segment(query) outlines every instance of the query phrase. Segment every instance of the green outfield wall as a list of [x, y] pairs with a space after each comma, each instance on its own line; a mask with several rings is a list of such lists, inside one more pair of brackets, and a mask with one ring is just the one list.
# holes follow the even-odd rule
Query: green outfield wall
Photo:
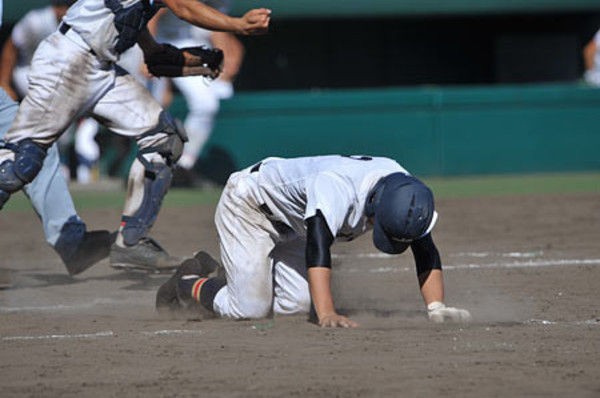
[[489, 14], [585, 11], [600, 10], [600, 4], [593, 0], [367, 0], [324, 1], [320, 0], [245, 0], [247, 1], [236, 1], [234, 11], [239, 14], [252, 7], [267, 7], [273, 9], [274, 15], [280, 18], [335, 17], [357, 17], [394, 16], [426, 15]]
[[[233, 14], [238, 15], [253, 7], [270, 7], [278, 18], [337, 17], [368, 17], [392, 15], [397, 16], [422, 15], [482, 14], [549, 12], [600, 11], [600, 3], [595, 0], [352, 0], [334, 1], [312, 0], [237, 0], [234, 5]], [[9, 21], [18, 19], [29, 9], [46, 5], [50, 0], [4, 0], [5, 18]]]
[[[516, 86], [395, 88], [371, 90], [348, 90], [242, 93], [223, 103], [214, 132], [203, 155], [205, 169], [241, 168], [268, 156], [286, 157], [335, 153], [348, 154], [371, 154], [395, 158], [412, 171], [421, 175], [470, 175], [511, 173], [593, 171], [600, 170], [600, 90], [580, 85], [514, 85]], [[184, 117], [187, 109], [181, 98], [177, 97], [171, 109], [176, 116]]]

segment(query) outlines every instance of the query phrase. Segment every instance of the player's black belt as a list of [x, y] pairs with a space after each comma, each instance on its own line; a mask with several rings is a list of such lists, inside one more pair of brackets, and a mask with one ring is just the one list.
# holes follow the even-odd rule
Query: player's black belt
[[[273, 213], [265, 203], [259, 205], [259, 208], [261, 212], [267, 216], [273, 216]], [[262, 162], [259, 162], [253, 166], [250, 170], [250, 173], [254, 173], [259, 171], [262, 164]]]
[[[67, 32], [72, 28], [69, 24], [65, 22], [61, 22], [61, 23], [58, 29], [61, 34], [66, 35]], [[89, 51], [91, 54], [95, 56], [96, 54], [93, 49], [90, 48]]]

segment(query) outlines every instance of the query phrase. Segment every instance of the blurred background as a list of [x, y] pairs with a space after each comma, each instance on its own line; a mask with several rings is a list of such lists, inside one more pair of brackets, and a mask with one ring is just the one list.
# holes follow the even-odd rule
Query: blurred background
[[[345, 0], [340, 2], [309, 0], [237, 0], [230, 13], [238, 16], [251, 7], [263, 6], [273, 9], [271, 34], [259, 37], [237, 37], [244, 48], [243, 63], [234, 81], [235, 95], [222, 101], [210, 136], [193, 168], [201, 183], [222, 185], [231, 172], [271, 155], [286, 157], [325, 154], [366, 154], [392, 157], [418, 176], [445, 176], [600, 171], [600, 91], [594, 85], [593, 73], [595, 52], [594, 38], [600, 26], [600, 2], [591, 0]], [[123, 179], [136, 152], [131, 144], [101, 128], [95, 139], [100, 145], [100, 156], [92, 181], [108, 178]], [[15, 23], [31, 9], [49, 5], [47, 0], [6, 1], [0, 38], [4, 43]], [[189, 105], [175, 86], [168, 107], [182, 121], [189, 114]], [[72, 145], [67, 142], [64, 156], [71, 178], [76, 176], [77, 160]]]

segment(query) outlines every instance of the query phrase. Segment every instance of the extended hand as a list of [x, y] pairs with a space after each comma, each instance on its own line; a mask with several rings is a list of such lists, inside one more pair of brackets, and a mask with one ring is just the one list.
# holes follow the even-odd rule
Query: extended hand
[[344, 316], [334, 313], [335, 314], [325, 315], [319, 319], [319, 325], [322, 327], [335, 327], [350, 328], [354, 328], [358, 326], [357, 323]]
[[433, 322], [438, 323], [442, 323], [446, 321], [457, 322], [468, 322], [472, 319], [468, 310], [450, 307], [446, 307], [443, 303], [437, 301], [431, 303], [427, 306], [429, 319]]
[[241, 19], [242, 25], [238, 33], [245, 35], [258, 35], [267, 33], [270, 21], [271, 10], [263, 8], [258, 9], [254, 9], [247, 12]]

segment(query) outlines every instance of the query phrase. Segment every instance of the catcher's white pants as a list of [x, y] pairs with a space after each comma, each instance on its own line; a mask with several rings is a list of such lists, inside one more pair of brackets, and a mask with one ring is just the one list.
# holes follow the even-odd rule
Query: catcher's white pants
[[[110, 62], [99, 60], [76, 32], [72, 28], [64, 35], [57, 31], [42, 41], [35, 53], [30, 69], [28, 93], [21, 103], [14, 122], [5, 136], [5, 141], [14, 142], [29, 138], [40, 144], [50, 145], [55, 142], [74, 120], [88, 112], [104, 123], [106, 127], [118, 134], [130, 137], [137, 137], [157, 126], [162, 108], [146, 88], [130, 75], [118, 75], [114, 65]], [[144, 166], [136, 159], [130, 169], [129, 186], [123, 215], [133, 215], [141, 204], [143, 197]], [[137, 139], [138, 147], [142, 149], [163, 143], [167, 138], [167, 134], [160, 132]], [[149, 162], [164, 163], [165, 161], [157, 152], [143, 155]], [[0, 164], [9, 159], [14, 161], [14, 152], [5, 149], [0, 151]]]
[[[4, 138], [8, 141], [19, 141], [26, 138], [31, 138], [42, 144], [51, 144], [64, 132], [73, 121], [88, 111], [101, 120], [109, 128], [120, 135], [136, 137], [156, 126], [162, 108], [149, 92], [130, 75], [118, 76], [112, 63], [99, 60], [96, 56], [90, 53], [89, 48], [72, 29], [64, 35], [58, 32], [52, 34], [40, 44], [35, 54], [30, 68], [28, 92], [21, 104], [14, 123]], [[138, 142], [141, 148], [161, 139], [155, 135], [142, 139]]]
[[262, 318], [272, 313], [287, 314], [308, 312], [310, 307], [310, 297], [305, 268], [305, 240], [294, 235], [281, 234], [260, 209], [262, 202], [257, 194], [256, 173], [250, 173], [249, 168], [231, 175], [229, 179], [217, 207], [215, 221], [220, 241], [221, 259], [226, 272], [227, 284], [216, 295], [213, 306], [214, 311], [221, 316], [233, 318]]
[[[91, 118], [86, 118], [78, 122], [78, 126], [75, 130], [75, 150], [78, 156], [85, 160], [85, 165], [78, 165], [78, 179], [81, 183], [80, 172], [82, 167], [87, 169], [99, 159], [100, 153], [99, 147], [94, 138], [99, 128], [98, 122]], [[27, 95], [28, 89], [28, 79], [30, 68], [28, 65], [16, 67], [13, 71], [13, 83], [19, 96], [23, 98]]]

